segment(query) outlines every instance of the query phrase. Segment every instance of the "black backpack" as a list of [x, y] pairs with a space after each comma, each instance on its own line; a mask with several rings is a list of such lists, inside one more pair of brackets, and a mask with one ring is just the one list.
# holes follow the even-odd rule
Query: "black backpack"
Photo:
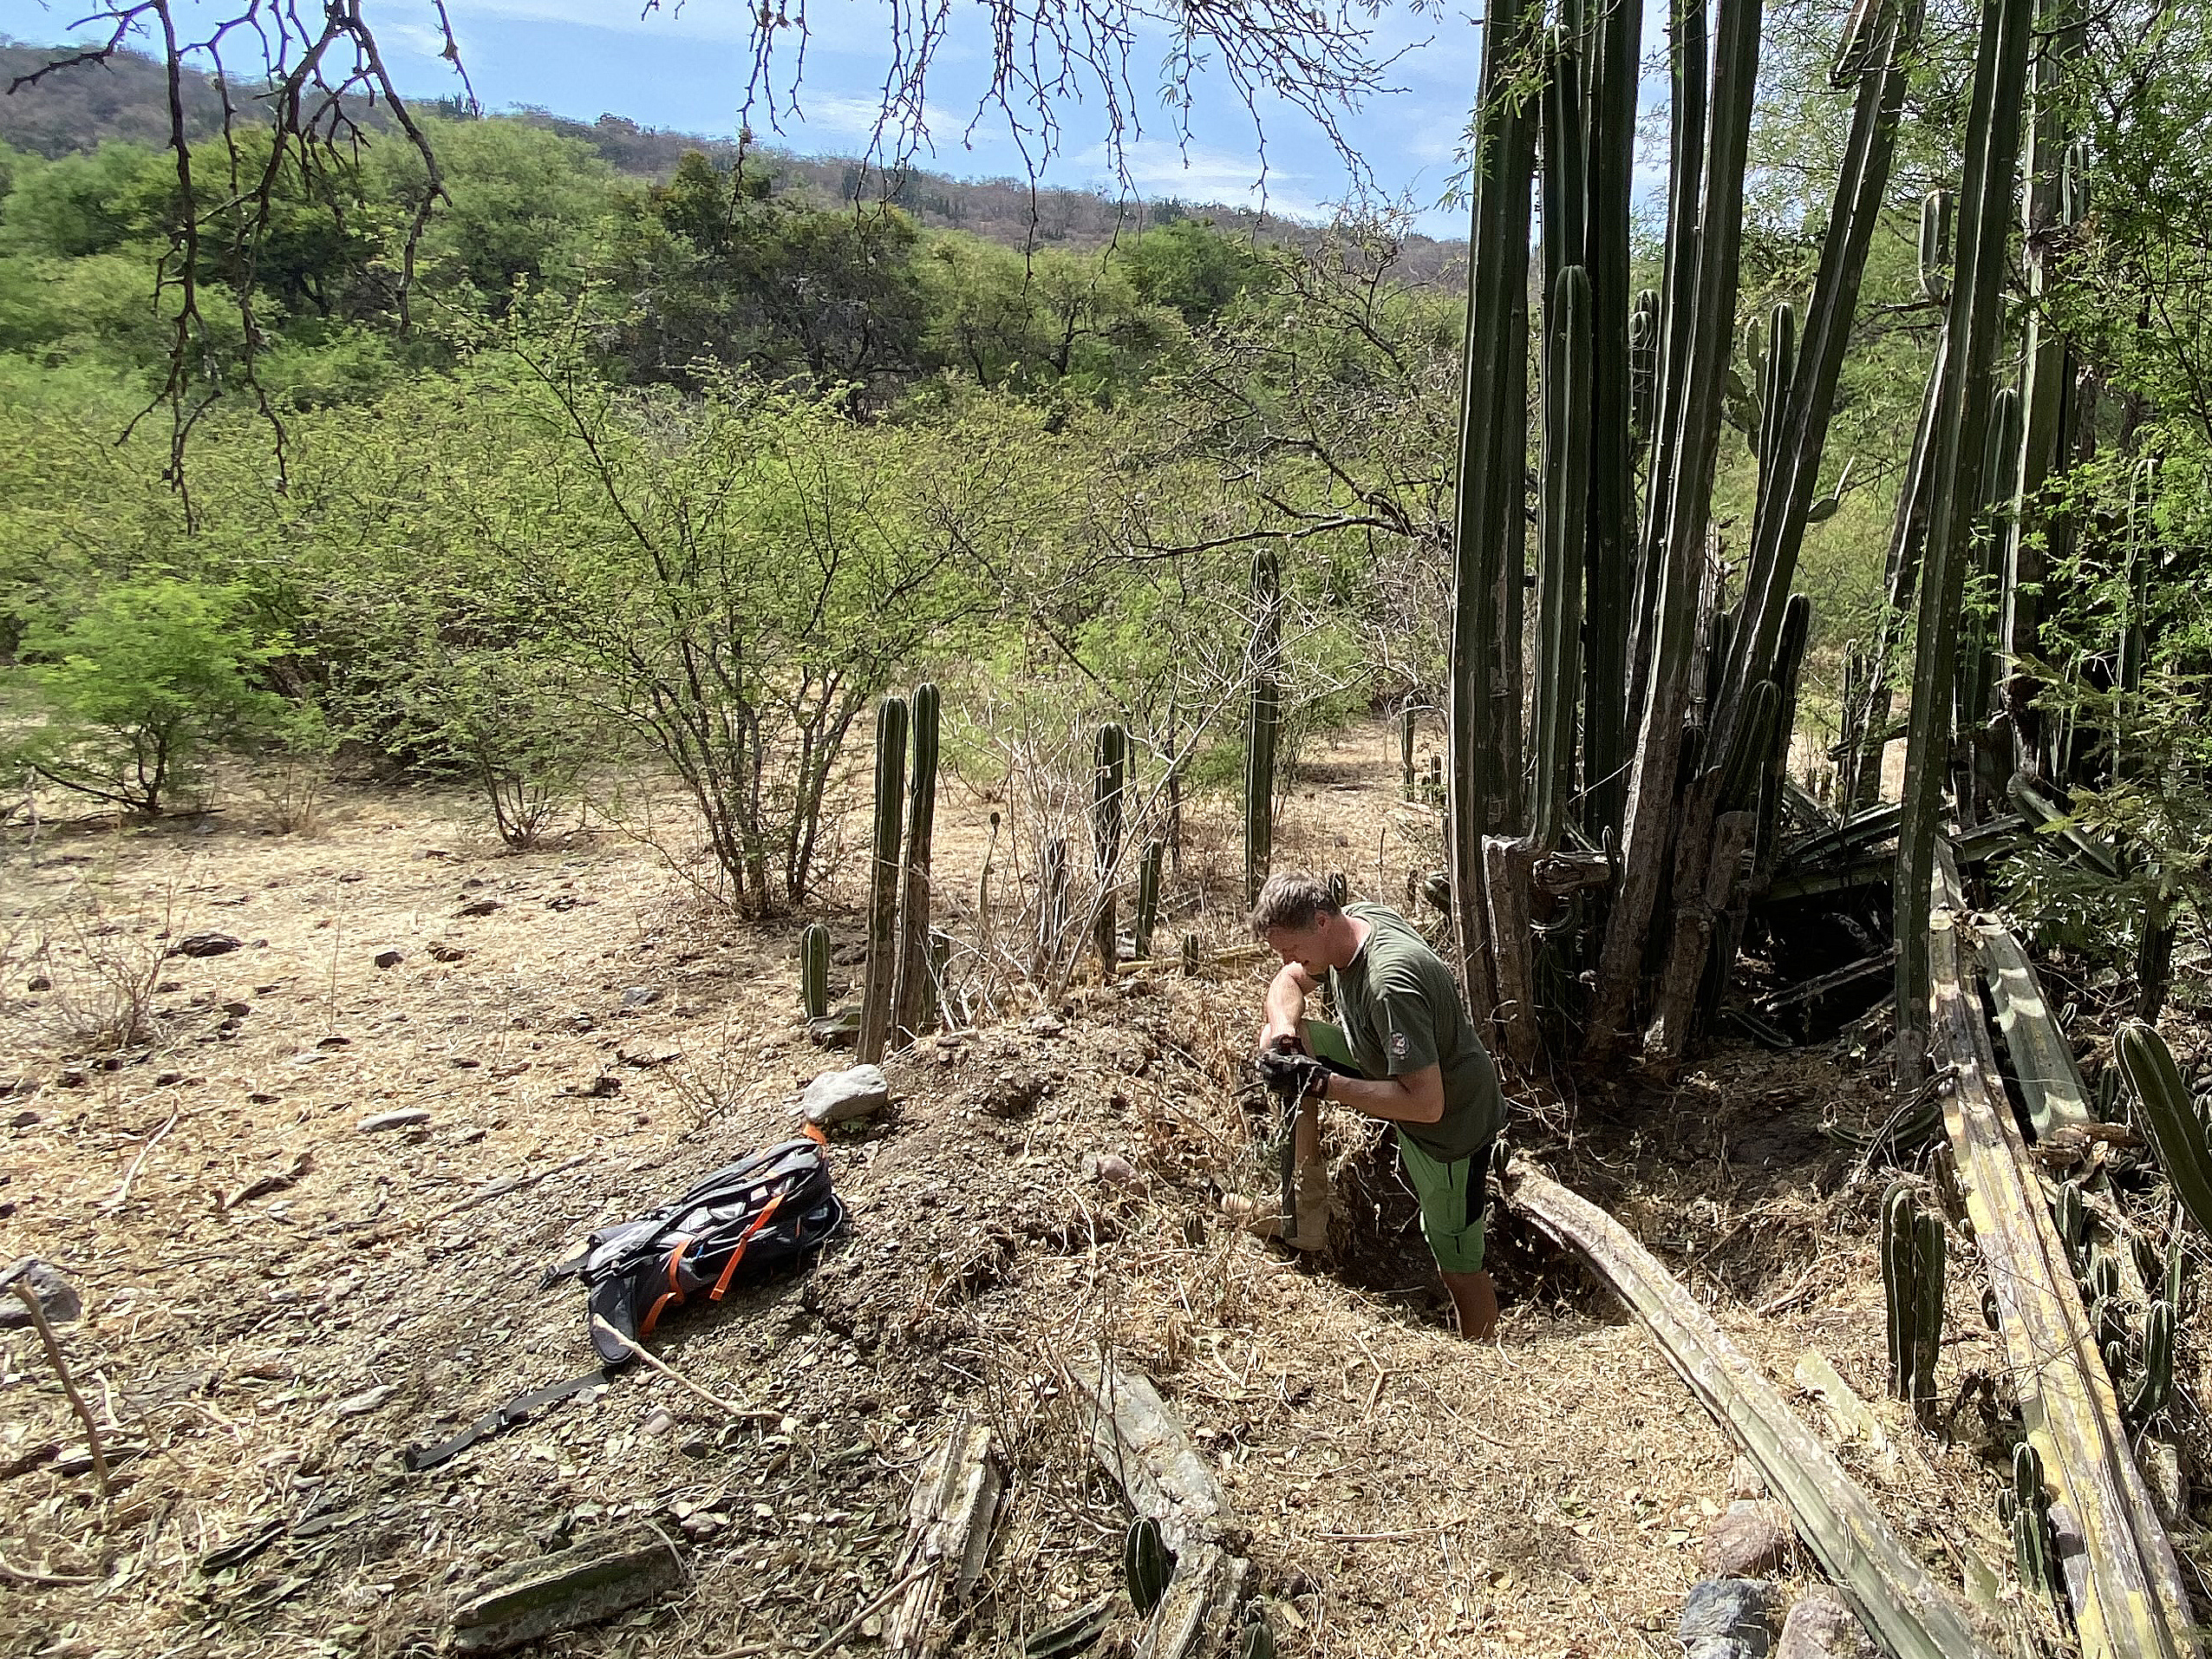
[[828, 1238], [844, 1219], [821, 1146], [811, 1139], [786, 1141], [709, 1174], [669, 1204], [623, 1224], [593, 1233], [579, 1254], [545, 1270], [540, 1290], [573, 1276], [587, 1285], [593, 1345], [607, 1365], [618, 1368], [631, 1358], [630, 1348], [599, 1328], [599, 1319], [630, 1342], [652, 1334], [663, 1313], [705, 1290], [709, 1300], [720, 1301], [742, 1269], [750, 1277], [811, 1251]]
[[630, 1221], [593, 1232], [580, 1253], [546, 1270], [538, 1284], [541, 1291], [571, 1277], [585, 1283], [592, 1343], [603, 1363], [598, 1369], [522, 1394], [483, 1416], [447, 1440], [408, 1449], [405, 1461], [413, 1471], [434, 1467], [478, 1441], [520, 1423], [548, 1405], [606, 1381], [634, 1356], [631, 1345], [653, 1332], [663, 1314], [705, 1291], [708, 1300], [719, 1301], [742, 1274], [747, 1281], [820, 1247], [842, 1224], [845, 1212], [834, 1193], [824, 1148], [813, 1139], [782, 1142], [705, 1176], [674, 1200]]

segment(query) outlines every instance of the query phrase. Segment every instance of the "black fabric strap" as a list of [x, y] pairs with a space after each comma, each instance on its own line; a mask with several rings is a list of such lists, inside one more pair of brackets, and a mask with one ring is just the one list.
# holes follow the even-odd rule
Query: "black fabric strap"
[[545, 1408], [593, 1387], [612, 1381], [612, 1369], [604, 1368], [523, 1394], [480, 1417], [461, 1431], [444, 1441], [408, 1448], [404, 1460], [409, 1471], [420, 1472], [442, 1464], [469, 1447], [519, 1424]]

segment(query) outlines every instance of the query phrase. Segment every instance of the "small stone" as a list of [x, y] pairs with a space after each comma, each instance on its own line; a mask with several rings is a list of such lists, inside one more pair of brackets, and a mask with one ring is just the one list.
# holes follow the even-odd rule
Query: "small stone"
[[364, 1416], [376, 1410], [391, 1399], [398, 1390], [392, 1385], [378, 1385], [340, 1401], [334, 1408], [334, 1414], [342, 1420]]
[[805, 1121], [825, 1128], [867, 1116], [889, 1105], [889, 1083], [880, 1066], [865, 1064], [818, 1075], [806, 1090], [800, 1103]]
[[641, 1424], [639, 1432], [645, 1436], [656, 1438], [670, 1432], [675, 1423], [673, 1414], [664, 1408], [656, 1408], [647, 1414]]
[[556, 911], [565, 911], [575, 908], [578, 902], [575, 895], [564, 893], [553, 896], [546, 901], [546, 909]]
[[53, 983], [49, 976], [42, 975], [31, 976], [26, 983], [26, 990], [31, 992], [41, 992], [51, 990]]
[[213, 957], [242, 948], [242, 940], [218, 931], [188, 936], [172, 945], [166, 954], [171, 957], [184, 957], [196, 958]]
[[1852, 1611], [1833, 1590], [1821, 1584], [1809, 1587], [1791, 1610], [1782, 1628], [1774, 1659], [1873, 1659], [1874, 1648]]
[[374, 965], [380, 970], [388, 970], [400, 965], [405, 959], [402, 952], [395, 949], [378, 953], [374, 959]]
[[1739, 1578], [1708, 1578], [1690, 1586], [1677, 1624], [1687, 1659], [1765, 1659], [1772, 1641], [1765, 1583]]
[[1707, 1578], [1719, 1580], [1752, 1578], [1776, 1571], [1788, 1559], [1794, 1538], [1786, 1509], [1775, 1503], [1739, 1499], [1708, 1528], [1700, 1560], [1701, 1571]]
[[498, 901], [486, 898], [476, 899], [462, 905], [455, 913], [457, 918], [479, 918], [488, 916], [498, 911], [501, 907]]
[[447, 963], [457, 963], [464, 959], [468, 954], [465, 949], [446, 942], [434, 942], [425, 948], [434, 961]]
[[1064, 1022], [1050, 1012], [1041, 1012], [1032, 1016], [1024, 1023], [1023, 1029], [1028, 1034], [1039, 1036], [1054, 1036], [1061, 1034], [1066, 1029]]
[[375, 1114], [361, 1121], [357, 1126], [360, 1132], [371, 1133], [427, 1123], [432, 1115], [427, 1108], [404, 1108]]
[[1129, 1159], [1119, 1154], [1110, 1153], [1087, 1155], [1084, 1161], [1084, 1175], [1086, 1179], [1131, 1190], [1141, 1190], [1145, 1185], [1142, 1178]]
[[251, 1004], [244, 1002], [225, 1002], [220, 1005], [221, 1011], [231, 1019], [243, 1018], [252, 1011]]
[[9, 1287], [0, 1297], [0, 1330], [28, 1328], [32, 1323], [31, 1316], [14, 1288], [18, 1283], [29, 1287], [50, 1325], [72, 1323], [82, 1316], [81, 1297], [57, 1268], [39, 1258], [22, 1258], [0, 1275], [0, 1281]]
[[33, 1127], [44, 1120], [42, 1114], [36, 1111], [27, 1109], [15, 1114], [10, 1120], [10, 1127], [19, 1129]]
[[1761, 1499], [1768, 1495], [1765, 1479], [1749, 1457], [1739, 1453], [1732, 1465], [1728, 1477], [1727, 1490], [1731, 1499]]
[[621, 994], [621, 1005], [625, 1008], [640, 1008], [650, 1006], [661, 1001], [663, 994], [658, 988], [642, 986], [627, 987]]

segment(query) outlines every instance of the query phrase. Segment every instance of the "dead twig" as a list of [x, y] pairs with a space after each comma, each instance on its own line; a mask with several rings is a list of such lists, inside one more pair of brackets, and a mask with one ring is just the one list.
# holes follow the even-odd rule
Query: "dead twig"
[[95, 1473], [103, 1499], [110, 1495], [109, 1478], [104, 1447], [94, 1416], [77, 1388], [48, 1320], [42, 1304], [25, 1277], [16, 1277], [10, 1286], [26, 1307], [65, 1393], [85, 1430]]
[[758, 1421], [781, 1422], [784, 1413], [747, 1408], [729, 1402], [688, 1379], [651, 1354], [643, 1346], [615, 1329], [603, 1317], [594, 1314], [592, 1323], [594, 1329], [609, 1336], [635, 1358], [656, 1372], [670, 1379], [682, 1388], [734, 1418]]
[[43, 1586], [75, 1586], [92, 1584], [98, 1581], [94, 1577], [50, 1574], [16, 1567], [0, 1558], [0, 1578], [27, 1584]]
[[148, 1157], [179, 1120], [181, 1114], [180, 1110], [173, 1110], [165, 1122], [153, 1133], [132, 1163], [114, 1194], [101, 1207], [102, 1214], [113, 1214], [120, 1211], [127, 1201], [132, 1185]]
[[871, 1615], [879, 1610], [920, 1577], [935, 1569], [938, 1564], [934, 1559], [924, 1559], [916, 1564], [871, 1600], [865, 1603], [842, 1625], [804, 1656], [804, 1659], [820, 1659], [852, 1635]]
[[443, 1220], [493, 1199], [531, 1186], [551, 1176], [577, 1166], [587, 1160], [589, 1154], [578, 1154], [563, 1162], [537, 1172], [496, 1179], [429, 1217], [428, 1221]]

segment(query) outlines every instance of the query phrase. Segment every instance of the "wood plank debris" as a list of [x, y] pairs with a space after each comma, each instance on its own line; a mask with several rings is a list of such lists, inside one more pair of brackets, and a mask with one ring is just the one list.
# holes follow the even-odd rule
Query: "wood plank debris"
[[967, 1600], [981, 1575], [1004, 1486], [990, 1430], [962, 1413], [956, 1420], [949, 1434], [924, 1462], [910, 1501], [907, 1535], [893, 1569], [905, 1586], [891, 1606], [883, 1633], [887, 1655], [922, 1656], [944, 1616]]
[[1949, 1068], [1944, 1118], [1977, 1244], [1983, 1256], [2022, 1413], [2055, 1496], [2079, 1532], [2083, 1549], [2067, 1581], [2085, 1655], [2167, 1659], [2198, 1653], [2179, 1566], [2133, 1456], [2117, 1399], [2038, 1176], [2000, 1078], [1980, 999], [1971, 992], [1970, 926], [1948, 850], [1941, 847], [1931, 917], [1931, 1022], [1937, 1066]]
[[1799, 1533], [1868, 1629], [1898, 1659], [1994, 1659], [1957, 1606], [1884, 1521], [1866, 1494], [1791, 1409], [1778, 1388], [1740, 1352], [1686, 1289], [1611, 1216], [1537, 1170], [1525, 1157], [1515, 1157], [1506, 1172], [1506, 1202], [1550, 1236], [1582, 1253], [1645, 1324], [1690, 1389], [1747, 1451], [1774, 1496], [1788, 1505]]
[[467, 1589], [457, 1598], [451, 1619], [454, 1647], [464, 1652], [495, 1652], [606, 1618], [655, 1600], [686, 1581], [685, 1568], [674, 1545], [656, 1529], [641, 1525], [501, 1568]]

